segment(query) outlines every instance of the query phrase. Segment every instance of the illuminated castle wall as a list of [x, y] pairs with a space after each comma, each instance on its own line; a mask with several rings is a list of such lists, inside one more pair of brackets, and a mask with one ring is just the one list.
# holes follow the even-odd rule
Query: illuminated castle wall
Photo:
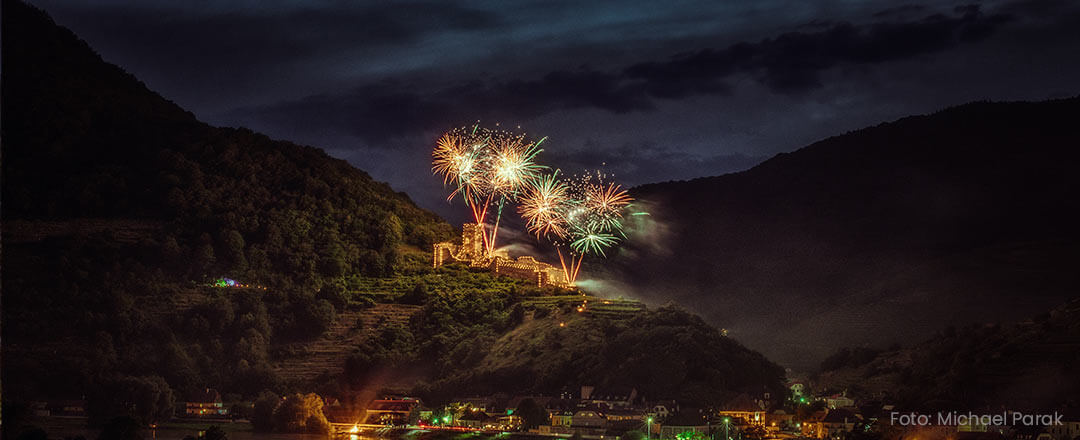
[[473, 223], [463, 225], [461, 245], [457, 245], [451, 242], [444, 242], [433, 245], [433, 267], [438, 267], [449, 261], [458, 261], [468, 263], [470, 267], [478, 267], [487, 268], [494, 273], [523, 279], [535, 282], [538, 287], [551, 286], [566, 288], [571, 288], [564, 271], [549, 264], [541, 262], [530, 256], [521, 256], [516, 259], [511, 259], [505, 250], [497, 250], [490, 254], [485, 251], [482, 235], [484, 230], [480, 225]]

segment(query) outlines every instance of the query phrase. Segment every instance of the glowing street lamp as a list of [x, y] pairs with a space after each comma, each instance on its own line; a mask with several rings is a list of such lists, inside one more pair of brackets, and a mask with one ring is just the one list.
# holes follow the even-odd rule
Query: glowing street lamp
[[648, 428], [647, 429], [647, 440], [651, 440], [651, 425], [653, 421], [653, 417], [647, 417], [647, 420], [646, 418]]

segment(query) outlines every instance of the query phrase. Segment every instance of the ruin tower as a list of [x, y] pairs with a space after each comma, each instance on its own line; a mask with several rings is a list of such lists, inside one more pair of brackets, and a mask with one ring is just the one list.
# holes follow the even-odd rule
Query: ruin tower
[[472, 223], [467, 223], [462, 226], [462, 243], [459, 249], [459, 254], [455, 256], [461, 260], [481, 260], [486, 258], [487, 254], [484, 245], [484, 229], [483, 225]]
[[456, 245], [451, 242], [444, 242], [435, 244], [433, 251], [433, 267], [438, 267], [448, 261], [463, 261], [468, 262], [473, 266], [483, 265], [489, 258], [485, 249], [483, 238], [484, 230], [483, 226], [473, 223], [463, 224], [462, 231], [461, 245]]

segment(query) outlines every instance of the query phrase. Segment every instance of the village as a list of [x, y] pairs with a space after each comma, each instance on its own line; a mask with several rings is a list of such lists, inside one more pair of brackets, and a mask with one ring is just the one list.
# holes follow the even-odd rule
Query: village
[[[1038, 426], [984, 425], [973, 419], [966, 424], [931, 424], [927, 426], [900, 426], [893, 423], [895, 407], [880, 400], [859, 401], [843, 394], [811, 395], [803, 382], [789, 382], [789, 395], [778, 404], [766, 393], [756, 397], [742, 393], [721, 406], [710, 408], [691, 407], [674, 400], [652, 401], [639, 396], [636, 389], [606, 389], [587, 385], [555, 396], [499, 394], [456, 398], [446, 405], [428, 406], [419, 398], [401, 395], [387, 395], [372, 399], [362, 410], [335, 399], [322, 399], [322, 411], [333, 428], [332, 437], [349, 438], [393, 437], [411, 430], [489, 433], [516, 433], [538, 437], [595, 439], [726, 440], [807, 439], [853, 440], [863, 438], [879, 438], [971, 440], [1070, 440], [1080, 434], [1080, 413], [1062, 413], [1060, 425]], [[173, 424], [245, 425], [253, 407], [253, 402], [224, 402], [220, 393], [208, 388], [177, 403]], [[85, 400], [35, 401], [31, 406], [37, 417], [73, 420], [86, 419]]]

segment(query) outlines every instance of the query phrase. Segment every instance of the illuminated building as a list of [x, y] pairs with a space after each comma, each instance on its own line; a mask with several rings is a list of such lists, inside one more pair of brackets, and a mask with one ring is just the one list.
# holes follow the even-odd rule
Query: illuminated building
[[537, 287], [553, 286], [564, 288], [574, 287], [567, 282], [567, 277], [564, 271], [549, 264], [541, 262], [530, 256], [523, 256], [513, 259], [503, 250], [497, 250], [489, 253], [485, 249], [483, 242], [484, 228], [480, 225], [473, 223], [463, 225], [461, 245], [457, 245], [451, 242], [436, 243], [433, 247], [433, 267], [438, 267], [450, 261], [456, 261], [466, 263], [471, 267], [478, 268], [487, 268], [493, 273], [528, 280], [536, 283]]
[[1080, 410], [1066, 410], [1062, 416], [1062, 420], [1061, 424], [1052, 424], [1047, 427], [1047, 432], [1054, 440], [1063, 439], [1074, 439], [1080, 436]]
[[184, 414], [188, 417], [223, 417], [228, 415], [228, 411], [224, 406], [220, 394], [215, 389], [207, 388], [205, 390], [190, 396], [184, 407]]
[[825, 437], [832, 438], [841, 438], [844, 434], [852, 431], [857, 423], [862, 419], [856, 414], [850, 411], [843, 409], [831, 409], [827, 414], [822, 421], [819, 433]]
[[412, 411], [422, 406], [418, 399], [403, 398], [405, 399], [380, 399], [374, 400], [367, 406], [365, 424], [392, 425], [405, 425], [409, 420], [409, 416]]
[[764, 426], [766, 422], [765, 417], [766, 413], [763, 406], [760, 402], [755, 401], [745, 394], [741, 394], [724, 406], [722, 410], [718, 411], [718, 416], [730, 418], [738, 425]]
[[825, 399], [827, 407], [831, 409], [844, 408], [854, 407], [855, 405], [854, 400], [846, 396], [846, 392], [841, 394], [837, 394], [830, 396]]

